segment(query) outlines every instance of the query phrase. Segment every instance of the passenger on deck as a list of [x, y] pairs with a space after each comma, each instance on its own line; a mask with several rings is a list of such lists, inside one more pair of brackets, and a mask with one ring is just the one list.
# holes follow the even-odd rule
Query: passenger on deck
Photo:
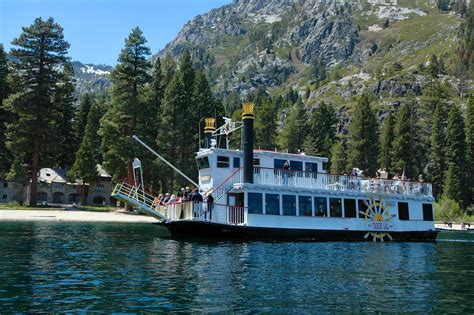
[[167, 204], [170, 199], [170, 194], [168, 193], [166, 193], [162, 201], [163, 204]]
[[190, 190], [190, 188], [188, 187], [186, 187], [184, 193], [184, 199], [185, 201], [189, 201], [191, 197]]
[[176, 197], [173, 193], [173, 196], [172, 194], [167, 203], [168, 204], [172, 204], [176, 202]]
[[286, 185], [288, 184], [288, 179], [290, 167], [289, 161], [287, 160], [286, 160], [283, 166], [283, 184]]
[[[207, 197], [207, 211], [209, 214], [209, 220], [212, 221], [212, 211], [214, 207], [214, 198], [210, 192], [209, 195]], [[207, 219], [206, 217], [205, 219]]]

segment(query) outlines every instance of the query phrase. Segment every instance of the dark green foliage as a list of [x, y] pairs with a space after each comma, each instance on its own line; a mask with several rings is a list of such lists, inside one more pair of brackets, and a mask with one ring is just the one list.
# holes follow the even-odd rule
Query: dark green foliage
[[13, 115], [14, 119], [11, 123], [8, 123], [6, 132], [7, 146], [14, 158], [9, 174], [10, 178], [27, 175], [32, 178], [30, 205], [36, 205], [37, 179], [37, 173], [42, 166], [49, 162], [48, 158], [54, 156], [52, 148], [48, 145], [57, 133], [57, 127], [62, 116], [62, 111], [55, 104], [54, 99], [59, 88], [58, 84], [62, 78], [60, 70], [67, 60], [66, 55], [69, 44], [64, 40], [62, 27], [51, 18], [45, 21], [38, 17], [31, 26], [25, 27], [19, 37], [11, 41], [15, 47], [10, 51], [15, 60], [12, 64], [11, 80], [15, 83], [13, 92], [4, 103], [7, 110]]
[[75, 111], [74, 106], [75, 99], [74, 94], [75, 88], [73, 80], [74, 72], [71, 63], [65, 63], [63, 71], [60, 75], [60, 79], [54, 101], [61, 116], [58, 119], [59, 123], [57, 127], [56, 140], [50, 139], [55, 151], [55, 159], [54, 167], [67, 168], [71, 167], [74, 161], [76, 151], [78, 147], [78, 142], [82, 138], [77, 138], [74, 128]]
[[7, 98], [10, 92], [9, 82], [7, 82], [8, 72], [7, 60], [5, 51], [2, 44], [0, 44], [0, 178], [3, 178], [4, 176], [9, 170], [12, 158], [11, 154], [7, 150], [5, 143], [6, 139], [5, 136], [6, 128], [6, 124], [11, 121], [11, 116], [9, 112], [3, 109], [2, 102], [3, 104], [3, 100]]
[[132, 169], [131, 164], [135, 154], [136, 145], [131, 138], [133, 134], [138, 133], [145, 123], [143, 119], [149, 117], [146, 111], [147, 105], [143, 95], [145, 84], [151, 80], [148, 71], [151, 67], [148, 57], [150, 54], [150, 49], [145, 45], [147, 41], [143, 36], [141, 31], [137, 26], [130, 34], [125, 41], [125, 45], [120, 54], [118, 60], [119, 63], [111, 73], [111, 80], [113, 85], [110, 92], [111, 96], [111, 103], [109, 109], [101, 121], [101, 127], [99, 132], [102, 137], [102, 147], [104, 154], [104, 167], [112, 174], [115, 179], [122, 177], [126, 175], [130, 181], [132, 177]]
[[330, 151], [335, 141], [336, 129], [338, 121], [334, 108], [330, 105], [323, 102], [312, 112], [308, 125], [308, 132], [305, 138], [304, 145], [304, 149], [307, 154], [327, 157], [330, 155]]
[[307, 133], [307, 115], [302, 102], [299, 100], [290, 111], [284, 127], [282, 132], [279, 138], [279, 144], [281, 149], [286, 150], [291, 153], [296, 153], [303, 148], [304, 139]]
[[394, 138], [394, 127], [395, 123], [394, 118], [392, 113], [388, 113], [388, 114], [385, 118], [381, 127], [380, 134], [380, 148], [379, 163], [380, 167], [385, 168], [390, 172], [393, 168], [392, 154]]
[[402, 105], [397, 114], [394, 130], [393, 153], [392, 158], [394, 171], [401, 174], [404, 172], [406, 177], [412, 179], [418, 176], [420, 172], [419, 160], [420, 152], [419, 143], [417, 139], [420, 135], [419, 129], [416, 123], [417, 119], [415, 109], [417, 105], [413, 95]]
[[260, 148], [266, 150], [274, 150], [276, 146], [277, 124], [277, 111], [275, 110], [275, 106], [270, 97], [266, 96], [258, 99], [255, 103], [256, 105], [255, 121], [254, 125], [255, 133], [255, 147]]
[[469, 185], [470, 188], [468, 194], [468, 204], [474, 204], [474, 96], [471, 96], [468, 101], [467, 107], [466, 124], [466, 132], [467, 154], [468, 162], [469, 167], [468, 171]]
[[446, 136], [446, 161], [447, 171], [445, 176], [446, 180], [443, 197], [455, 200], [462, 206], [466, 205], [465, 200], [466, 196], [467, 178], [467, 174], [468, 168], [466, 164], [466, 146], [465, 127], [464, 122], [460, 108], [456, 105], [452, 105], [448, 118]]
[[437, 57], [436, 55], [432, 55], [430, 61], [430, 63], [427, 70], [430, 75], [433, 79], [437, 79], [439, 75], [445, 75], [446, 71], [444, 63], [442, 59]]
[[343, 174], [346, 172], [347, 168], [346, 162], [347, 160], [345, 145], [343, 141], [338, 141], [336, 142], [335, 142], [331, 149], [331, 154], [330, 159], [331, 163], [330, 170], [332, 174]]
[[446, 114], [441, 103], [436, 108], [432, 120], [431, 140], [430, 163], [430, 175], [433, 186], [434, 193], [437, 197], [441, 196], [443, 192], [444, 178], [444, 174], [446, 170], [445, 159], [445, 154]]
[[349, 168], [357, 167], [365, 171], [365, 175], [369, 176], [374, 174], [377, 168], [377, 162], [379, 149], [378, 140], [378, 125], [375, 113], [371, 105], [370, 100], [368, 95], [364, 94], [360, 98], [354, 110], [352, 121], [349, 128], [350, 132], [349, 149]]
[[321, 58], [317, 58], [315, 59], [314, 59], [311, 65], [311, 77], [317, 82], [315, 83], [319, 83], [325, 80], [327, 76], [324, 60]]
[[[103, 112], [102, 106], [96, 103], [94, 103], [90, 108], [84, 133], [81, 143], [75, 157], [74, 163], [68, 174], [69, 179], [72, 180], [78, 181], [84, 184], [87, 183], [91, 186], [99, 180], [99, 175], [96, 167], [101, 161], [101, 156], [102, 156], [100, 148], [101, 141], [97, 134], [99, 129], [101, 119]], [[82, 197], [82, 201], [84, 204], [84, 194]]]
[[90, 94], [86, 93], [87, 94], [84, 94], [80, 100], [78, 107], [78, 111], [76, 117], [75, 123], [76, 127], [76, 135], [77, 139], [82, 139], [84, 135], [84, 131], [87, 123], [87, 118], [91, 107], [93, 102], [93, 100]]

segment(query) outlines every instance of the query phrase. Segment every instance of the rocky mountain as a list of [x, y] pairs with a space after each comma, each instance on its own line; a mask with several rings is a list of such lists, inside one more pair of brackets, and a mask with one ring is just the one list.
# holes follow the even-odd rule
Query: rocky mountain
[[[309, 106], [323, 99], [350, 102], [352, 97], [363, 89], [369, 88], [386, 97], [403, 96], [410, 90], [419, 96], [426, 79], [417, 69], [428, 64], [433, 53], [451, 62], [453, 58], [460, 18], [454, 11], [439, 12], [433, 0], [404, 1], [398, 0], [235, 0], [231, 4], [212, 10], [189, 21], [178, 34], [157, 56], [162, 57], [168, 54], [177, 59], [187, 49], [208, 73], [216, 93], [224, 96], [236, 92], [242, 99], [262, 85], [272, 94], [281, 94], [290, 88], [296, 89], [301, 95], [310, 94], [305, 101]], [[451, 83], [456, 84], [453, 78], [446, 78]]]
[[113, 68], [113, 67], [105, 65], [84, 64], [78, 61], [74, 61], [72, 64], [74, 69], [76, 84], [76, 94], [80, 96], [86, 93], [96, 93], [101, 94], [106, 92], [110, 85], [109, 75]]

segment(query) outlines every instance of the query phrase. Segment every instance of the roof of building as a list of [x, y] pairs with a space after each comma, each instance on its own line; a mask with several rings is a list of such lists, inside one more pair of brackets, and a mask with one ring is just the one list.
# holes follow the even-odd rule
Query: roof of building
[[40, 182], [51, 183], [55, 182], [56, 183], [66, 183], [67, 181], [66, 171], [67, 170], [63, 169], [42, 168], [39, 173], [38, 179]]
[[[38, 179], [40, 182], [44, 182], [49, 184], [54, 182], [55, 183], [69, 183], [68, 179], [67, 178], [67, 170], [65, 169], [42, 168], [39, 173], [39, 175]], [[98, 175], [102, 178], [111, 178], [111, 176], [100, 164], [96, 164], [96, 168]]]

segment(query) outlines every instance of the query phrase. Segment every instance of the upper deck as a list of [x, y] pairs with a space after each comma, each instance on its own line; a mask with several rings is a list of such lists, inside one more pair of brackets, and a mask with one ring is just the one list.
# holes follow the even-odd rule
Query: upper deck
[[[327, 158], [296, 154], [291, 154], [278, 152], [254, 150], [253, 185], [272, 187], [283, 189], [315, 190], [322, 191], [364, 193], [419, 197], [425, 198], [432, 197], [432, 185], [428, 183], [341, 175], [328, 174], [323, 168], [323, 163], [328, 162]], [[215, 191], [223, 189], [228, 190], [229, 185], [241, 184], [243, 180], [243, 174], [241, 158], [243, 152], [238, 150], [208, 149], [199, 152], [197, 156], [199, 171], [199, 184], [204, 191]], [[290, 170], [283, 169], [283, 164], [287, 159], [290, 164]]]

